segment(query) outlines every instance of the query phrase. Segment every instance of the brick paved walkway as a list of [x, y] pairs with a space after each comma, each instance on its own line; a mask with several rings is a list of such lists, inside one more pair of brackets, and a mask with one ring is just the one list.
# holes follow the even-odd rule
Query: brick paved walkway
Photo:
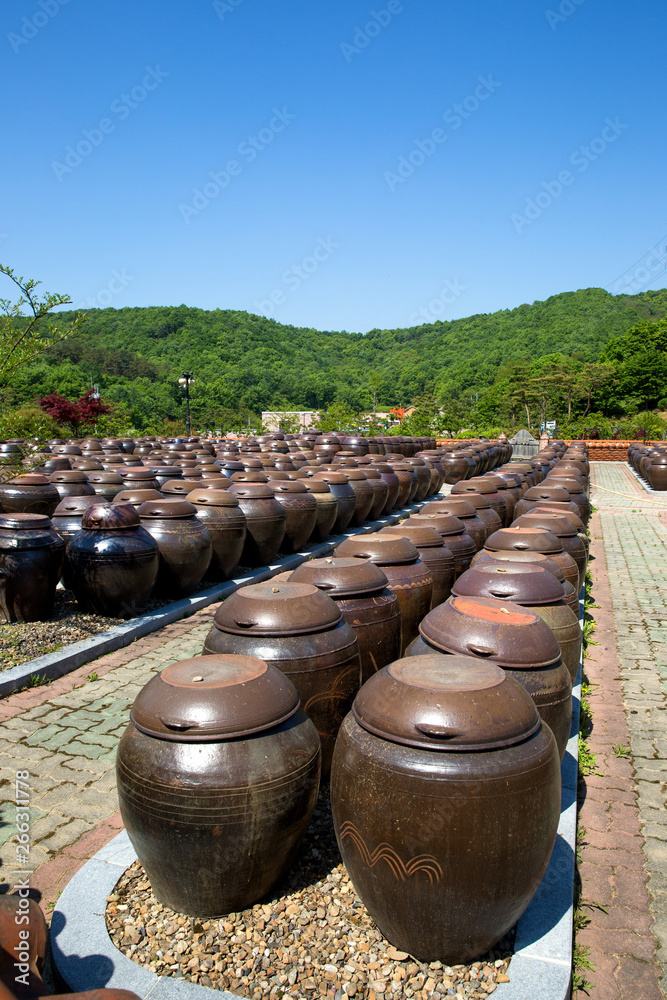
[[[579, 935], [597, 969], [587, 977], [595, 984], [594, 1000], [661, 999], [667, 995], [667, 768], [665, 757], [667, 740], [667, 504], [650, 502], [639, 484], [621, 464], [593, 464], [593, 481], [600, 487], [592, 493], [598, 511], [593, 521], [593, 562], [599, 646], [592, 646], [586, 669], [594, 686], [591, 698], [595, 727], [590, 741], [603, 775], [589, 776], [580, 821], [587, 831], [581, 865], [584, 901], [603, 905], [608, 912], [590, 906], [591, 923]], [[127, 722], [130, 704], [151, 674], [172, 661], [199, 653], [216, 605], [86, 666], [44, 688], [28, 690], [0, 701], [0, 799], [12, 799], [11, 783], [18, 768], [31, 771], [33, 887], [41, 894], [46, 910], [79, 867], [120, 829], [114, 773], [115, 746]], [[0, 825], [0, 865], [14, 866], [12, 809]], [[616, 756], [612, 747], [630, 745], [631, 759]]]
[[[577, 937], [588, 949], [596, 970], [586, 976], [595, 986], [595, 1000], [635, 998], [662, 1000], [667, 991], [667, 815], [665, 796], [667, 785], [667, 633], [667, 530], [663, 518], [667, 505], [648, 503], [642, 488], [623, 465], [594, 464], [592, 499], [598, 510], [592, 521], [592, 570], [597, 607], [593, 612], [598, 628], [585, 665], [592, 687], [590, 699], [594, 727], [589, 741], [601, 773], [586, 778], [586, 797], [580, 812], [580, 825], [586, 831], [581, 853], [582, 899], [590, 905], [584, 908], [591, 922]], [[630, 758], [617, 755], [629, 746]]]

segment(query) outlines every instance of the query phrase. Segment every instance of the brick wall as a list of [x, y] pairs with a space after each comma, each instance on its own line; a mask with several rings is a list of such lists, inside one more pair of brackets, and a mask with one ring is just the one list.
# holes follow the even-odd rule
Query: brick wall
[[[602, 440], [572, 441], [565, 439], [566, 444], [585, 444], [588, 450], [589, 461], [616, 462], [627, 462], [627, 452], [629, 445], [640, 443], [650, 445], [657, 443], [652, 441], [640, 442], [635, 442], [627, 440]], [[456, 441], [449, 439], [437, 439], [438, 447], [457, 443]]]

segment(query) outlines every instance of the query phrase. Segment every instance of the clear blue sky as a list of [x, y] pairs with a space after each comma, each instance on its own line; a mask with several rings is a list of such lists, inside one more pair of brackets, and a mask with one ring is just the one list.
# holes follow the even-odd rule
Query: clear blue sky
[[[659, 0], [508, 0], [376, 0], [192, 0], [173, 4], [153, 0], [13, 0], [1, 8], [4, 155], [1, 164], [0, 261], [43, 281], [45, 290], [68, 292], [76, 305], [179, 305], [256, 311], [294, 325], [365, 332], [507, 308], [589, 285], [628, 291], [667, 285], [665, 185], [664, 4]], [[629, 284], [633, 264], [658, 244], [649, 271]]]

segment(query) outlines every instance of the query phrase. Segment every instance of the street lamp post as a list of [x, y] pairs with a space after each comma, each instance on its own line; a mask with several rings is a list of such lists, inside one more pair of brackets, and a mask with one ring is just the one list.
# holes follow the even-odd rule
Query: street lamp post
[[189, 388], [194, 381], [193, 373], [189, 371], [183, 371], [181, 376], [178, 381], [178, 384], [185, 389], [186, 399], [186, 433], [189, 438], [191, 434], [190, 405]]

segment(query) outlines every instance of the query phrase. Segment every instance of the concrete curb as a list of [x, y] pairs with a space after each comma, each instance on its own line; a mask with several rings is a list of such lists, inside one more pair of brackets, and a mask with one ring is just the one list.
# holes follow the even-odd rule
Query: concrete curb
[[[419, 511], [424, 505], [437, 499], [436, 495], [346, 533], [332, 537], [325, 542], [310, 547], [295, 555], [287, 556], [268, 566], [258, 568], [243, 576], [213, 586], [192, 596], [170, 604], [154, 612], [145, 614], [90, 638], [0, 672], [0, 698], [8, 695], [20, 688], [32, 685], [37, 677], [40, 683], [54, 680], [102, 656], [115, 651], [165, 626], [192, 615], [213, 603], [219, 602], [241, 587], [251, 583], [259, 583], [287, 570], [293, 569], [307, 560], [329, 554], [347, 537], [374, 532]], [[449, 488], [444, 486], [439, 493], [448, 493]]]
[[[122, 954], [111, 941], [105, 923], [106, 899], [124, 872], [137, 858], [126, 831], [122, 831], [81, 869], [68, 884], [59, 899], [53, 914], [50, 933], [53, 956], [58, 970], [73, 991], [85, 991], [105, 987], [133, 990], [139, 997], [154, 1000], [214, 1000], [243, 1000], [236, 995], [150, 972]], [[578, 743], [582, 665], [573, 692], [573, 714], [570, 738], [561, 767], [562, 783], [562, 807], [556, 842], [547, 871], [529, 907], [518, 922], [514, 953], [510, 966], [510, 982], [498, 985], [494, 995], [499, 1000], [568, 1000], [571, 994], [574, 871], [576, 846]]]
[[667, 491], [658, 491], [651, 488], [647, 481], [636, 472], [630, 464], [626, 462], [625, 466], [631, 474], [641, 486], [645, 492], [651, 495], [664, 500], [667, 504]]

